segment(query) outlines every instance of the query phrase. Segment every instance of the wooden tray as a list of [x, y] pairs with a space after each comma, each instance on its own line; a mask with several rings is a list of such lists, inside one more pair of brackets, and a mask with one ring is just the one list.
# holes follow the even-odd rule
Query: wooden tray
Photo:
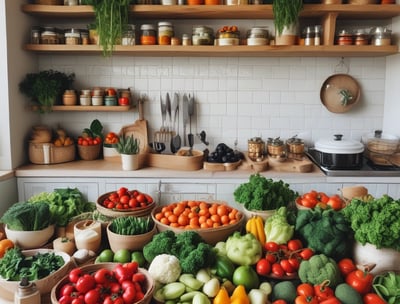
[[254, 161], [248, 156], [248, 152], [243, 153], [245, 157], [245, 161], [241, 167], [241, 168], [246, 169], [251, 169], [257, 172], [260, 172], [267, 171], [269, 167], [268, 157], [266, 157], [261, 161]]
[[285, 160], [284, 161], [275, 159], [271, 157], [268, 157], [269, 165], [271, 169], [280, 172], [296, 172], [303, 173], [312, 172], [314, 168], [314, 165], [310, 159], [306, 156], [305, 156], [301, 159], [289, 159], [289, 158]]
[[192, 171], [199, 170], [203, 168], [203, 162], [204, 152], [197, 150], [193, 150], [193, 156], [185, 156], [187, 150], [181, 149], [175, 154], [161, 154], [149, 153], [147, 159], [147, 166], [168, 169], [184, 171]]
[[204, 170], [215, 171], [231, 171], [236, 170], [241, 163], [242, 162], [240, 159], [239, 161], [232, 163], [216, 163], [204, 162], [204, 167], [203, 165]]

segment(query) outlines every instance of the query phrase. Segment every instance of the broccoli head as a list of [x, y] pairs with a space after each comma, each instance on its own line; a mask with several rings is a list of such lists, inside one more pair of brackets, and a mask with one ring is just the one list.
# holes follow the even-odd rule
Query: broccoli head
[[201, 242], [188, 254], [185, 256], [180, 256], [179, 258], [181, 267], [183, 273], [187, 273], [196, 274], [198, 270], [202, 268], [206, 268], [214, 264], [216, 260], [216, 254], [212, 246], [206, 243]]
[[173, 251], [173, 247], [176, 240], [176, 237], [174, 232], [170, 230], [165, 230], [153, 236], [152, 240], [143, 247], [143, 255], [147, 262], [151, 263], [154, 258], [158, 255], [163, 254], [169, 254]]

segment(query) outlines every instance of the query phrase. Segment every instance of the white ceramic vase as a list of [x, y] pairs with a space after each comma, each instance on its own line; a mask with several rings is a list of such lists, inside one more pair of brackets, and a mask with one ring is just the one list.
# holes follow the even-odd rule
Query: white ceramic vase
[[278, 45], [295, 45], [297, 41], [298, 35], [298, 27], [299, 27], [298, 23], [287, 26], [284, 26], [284, 27], [281, 34], [276, 33], [275, 40], [275, 44]]
[[121, 154], [122, 169], [128, 171], [135, 170], [139, 169], [139, 158], [138, 154]]

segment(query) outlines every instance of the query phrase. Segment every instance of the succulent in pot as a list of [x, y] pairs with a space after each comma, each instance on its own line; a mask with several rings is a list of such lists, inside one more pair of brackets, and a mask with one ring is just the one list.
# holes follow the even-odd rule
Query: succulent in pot
[[139, 159], [139, 155], [138, 155], [140, 151], [139, 140], [132, 135], [128, 136], [124, 134], [120, 134], [118, 142], [115, 147], [116, 151], [121, 155], [122, 165], [122, 170], [136, 170], [140, 168]]

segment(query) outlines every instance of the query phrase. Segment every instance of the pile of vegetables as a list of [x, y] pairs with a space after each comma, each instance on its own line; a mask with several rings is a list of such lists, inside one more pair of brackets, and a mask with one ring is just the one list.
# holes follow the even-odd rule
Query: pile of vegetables
[[0, 220], [0, 222], [7, 225], [10, 230], [21, 231], [36, 231], [44, 229], [48, 227], [52, 222], [52, 218], [50, 210], [49, 205], [43, 202], [40, 202], [36, 204], [32, 204], [25, 202], [19, 202], [10, 206], [3, 215]]
[[64, 189], [56, 189], [52, 192], [43, 192], [33, 196], [27, 200], [33, 205], [45, 203], [47, 204], [50, 210], [52, 221], [57, 225], [62, 227], [66, 226], [71, 219], [76, 216], [86, 212], [91, 212], [95, 210], [95, 204], [89, 202], [84, 198], [82, 193], [76, 188], [68, 188]]
[[110, 230], [115, 233], [121, 235], [137, 235], [146, 233], [150, 231], [154, 227], [154, 223], [150, 217], [144, 217], [128, 216], [126, 217], [120, 217], [114, 218], [111, 222], [110, 226]]
[[176, 234], [170, 230], [165, 230], [153, 236], [152, 240], [143, 247], [143, 254], [147, 262], [151, 263], [156, 256], [162, 254], [174, 255], [179, 260], [182, 271], [186, 273], [196, 273], [199, 269], [210, 266], [215, 262], [216, 254], [211, 245], [207, 244], [197, 232], [192, 230], [187, 230], [181, 233]]
[[299, 210], [297, 215], [295, 228], [296, 233], [306, 246], [309, 247], [317, 253], [322, 253], [337, 260], [350, 255], [351, 241], [352, 243], [351, 230], [343, 214], [331, 208], [323, 209], [318, 206], [313, 209]]
[[61, 268], [65, 263], [64, 259], [60, 255], [56, 255], [54, 252], [38, 253], [33, 256], [27, 256], [23, 255], [21, 249], [15, 247], [7, 250], [4, 256], [0, 260], [0, 274], [2, 278], [11, 281], [20, 281], [24, 277], [28, 278], [29, 281], [39, 280], [47, 276]]
[[383, 195], [382, 197], [373, 199], [367, 202], [357, 198], [352, 199], [350, 203], [341, 211], [349, 223], [354, 233], [354, 239], [364, 245], [367, 243], [373, 244], [378, 248], [391, 248], [396, 250], [400, 250], [400, 220], [400, 200], [395, 200], [387, 195]]
[[250, 176], [249, 178], [249, 182], [239, 185], [234, 192], [234, 197], [237, 202], [243, 204], [244, 207], [249, 210], [269, 210], [278, 209], [279, 207], [286, 206], [298, 196], [297, 192], [290, 189], [289, 185], [281, 180], [277, 181], [273, 181], [272, 179], [268, 179], [258, 173]]

